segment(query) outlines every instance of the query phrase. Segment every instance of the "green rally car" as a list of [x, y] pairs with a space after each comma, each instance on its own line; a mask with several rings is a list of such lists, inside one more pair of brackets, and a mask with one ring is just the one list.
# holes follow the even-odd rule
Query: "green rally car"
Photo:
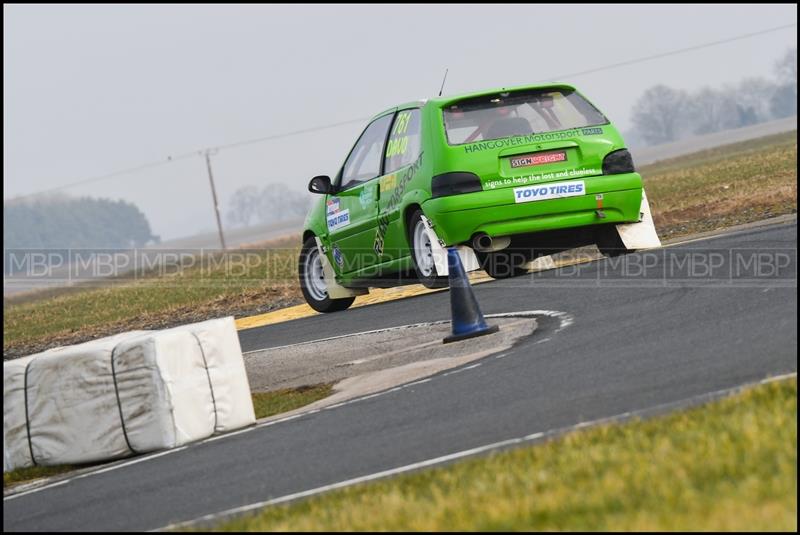
[[594, 242], [605, 255], [617, 255], [633, 248], [620, 229], [649, 216], [641, 179], [618, 131], [606, 117], [573, 87], [564, 83], [493, 90], [407, 103], [382, 112], [370, 121], [349, 153], [336, 177], [318, 176], [310, 181], [308, 190], [321, 196], [306, 218], [298, 269], [305, 300], [317, 311], [330, 312], [345, 309], [372, 284], [409, 272], [429, 288], [447, 284], [446, 247], [457, 246], [466, 270], [482, 268], [497, 279], [525, 272], [525, 265], [538, 256]]

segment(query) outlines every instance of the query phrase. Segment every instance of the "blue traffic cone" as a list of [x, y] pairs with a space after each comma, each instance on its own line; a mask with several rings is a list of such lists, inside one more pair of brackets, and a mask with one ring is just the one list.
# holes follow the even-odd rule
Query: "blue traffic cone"
[[452, 333], [442, 341], [446, 343], [493, 333], [500, 329], [497, 325], [488, 326], [484, 319], [468, 279], [456, 248], [448, 248], [449, 290], [451, 299]]

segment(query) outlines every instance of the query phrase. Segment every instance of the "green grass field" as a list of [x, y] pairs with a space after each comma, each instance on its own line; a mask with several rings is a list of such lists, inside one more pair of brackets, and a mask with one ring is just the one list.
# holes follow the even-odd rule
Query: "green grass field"
[[797, 135], [794, 131], [695, 153], [691, 155], [655, 163], [640, 169], [652, 208], [653, 216], [659, 235], [663, 239], [760, 220], [797, 211]]
[[308, 386], [264, 392], [253, 393], [252, 396], [257, 420], [296, 409], [327, 397], [333, 392], [333, 385], [332, 383], [318, 385]]
[[[300, 244], [298, 238], [271, 244], [267, 249], [231, 252], [220, 261], [220, 257], [207, 258], [193, 266], [159, 277], [151, 275], [133, 282], [116, 281], [112, 287], [71, 290], [55, 297], [4, 299], [3, 357], [8, 358], [134, 329], [162, 328], [227, 315], [239, 317], [265, 312], [303, 302], [297, 281], [296, 262]], [[797, 212], [796, 131], [706, 151], [640, 168], [661, 239]], [[760, 187], [753, 191], [752, 185], [757, 182]]]
[[375, 482], [346, 488], [289, 505], [276, 506], [215, 526], [220, 531], [543, 531], [547, 530], [702, 531], [797, 531], [797, 380], [793, 379], [765, 384], [713, 403], [660, 417], [576, 431], [550, 441]]

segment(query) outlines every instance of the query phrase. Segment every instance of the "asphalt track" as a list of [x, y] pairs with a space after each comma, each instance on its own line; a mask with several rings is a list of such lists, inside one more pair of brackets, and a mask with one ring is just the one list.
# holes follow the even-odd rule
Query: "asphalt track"
[[[478, 285], [474, 290], [486, 314], [545, 309], [570, 314], [573, 324], [560, 330], [558, 319], [542, 317], [538, 331], [501, 355], [490, 356], [455, 373], [442, 373], [423, 383], [197, 445], [4, 500], [3, 530], [148, 530], [501, 441], [690, 398], [797, 369], [797, 302], [796, 223], [740, 232], [662, 249], [588, 264]], [[245, 351], [372, 329], [448, 318], [449, 293], [443, 292], [243, 331], [239, 335]]]

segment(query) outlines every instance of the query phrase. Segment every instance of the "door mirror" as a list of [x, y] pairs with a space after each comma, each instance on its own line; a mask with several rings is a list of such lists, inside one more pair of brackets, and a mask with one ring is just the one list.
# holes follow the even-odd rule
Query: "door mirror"
[[308, 190], [313, 193], [322, 194], [334, 193], [334, 187], [332, 186], [330, 177], [326, 175], [319, 175], [321, 176], [316, 176], [309, 181]]

